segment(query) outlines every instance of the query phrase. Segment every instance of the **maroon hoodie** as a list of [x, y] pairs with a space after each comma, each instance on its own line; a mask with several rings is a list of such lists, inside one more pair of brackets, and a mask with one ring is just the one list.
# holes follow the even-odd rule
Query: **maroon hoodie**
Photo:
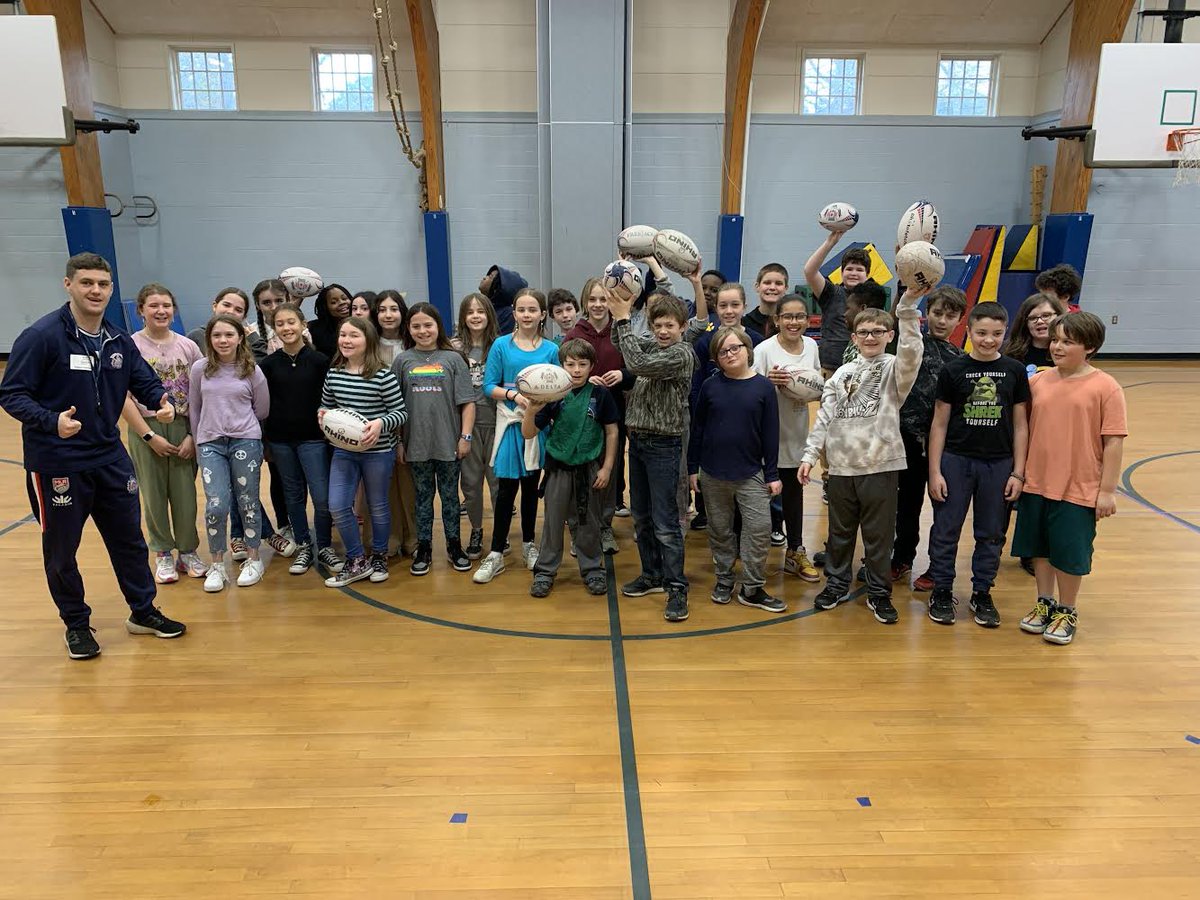
[[586, 317], [582, 319], [566, 334], [564, 340], [580, 338], [592, 345], [596, 352], [597, 360], [592, 375], [603, 375], [611, 371], [624, 369], [624, 361], [618, 348], [613, 344], [610, 335], [612, 322], [611, 317], [603, 330], [598, 332]]

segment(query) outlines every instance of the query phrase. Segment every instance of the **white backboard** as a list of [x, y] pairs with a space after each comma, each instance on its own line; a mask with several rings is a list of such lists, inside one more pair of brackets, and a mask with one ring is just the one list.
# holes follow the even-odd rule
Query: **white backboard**
[[1180, 154], [1166, 150], [1167, 135], [1174, 129], [1200, 126], [1200, 43], [1159, 44], [1122, 43], [1102, 45], [1092, 126], [1094, 134], [1089, 141], [1088, 165], [1099, 168], [1172, 167]]
[[54, 16], [0, 15], [0, 145], [62, 145], [75, 142], [74, 127], [66, 110], [66, 92]]

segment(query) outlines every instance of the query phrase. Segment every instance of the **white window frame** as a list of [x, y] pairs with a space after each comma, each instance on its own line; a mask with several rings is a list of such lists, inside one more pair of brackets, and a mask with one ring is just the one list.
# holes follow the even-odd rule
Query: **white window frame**
[[[820, 116], [833, 115], [848, 115], [844, 113], [805, 113], [807, 63], [811, 60], [827, 59], [837, 61], [855, 60], [856, 64], [856, 71], [853, 115], [861, 115], [864, 77], [865, 55], [860, 53], [844, 52], [825, 50], [804, 51], [801, 61], [799, 91], [799, 114], [804, 115]], [[845, 97], [843, 93], [837, 97]]]
[[[239, 102], [236, 55], [233, 45], [170, 45], [168, 48], [173, 108], [177, 110], [190, 111], [236, 111], [239, 107]], [[218, 53], [229, 54], [232, 65], [233, 88], [231, 92], [222, 91], [218, 93], [232, 93], [234, 106], [230, 110], [222, 106], [219, 110], [203, 110], [186, 108], [183, 104], [183, 91], [178, 54], [185, 53]], [[208, 88], [205, 93], [213, 93]]]
[[[378, 58], [374, 47], [360, 46], [312, 46], [311, 51], [312, 93], [314, 111], [325, 113], [360, 112], [372, 112], [379, 110], [379, 85], [380, 79]], [[345, 54], [368, 55], [372, 61], [371, 73], [373, 77], [372, 101], [371, 110], [326, 110], [321, 108], [321, 93], [319, 63], [319, 57], [324, 54]]]
[[[962, 116], [972, 118], [992, 117], [996, 115], [997, 97], [999, 82], [999, 68], [1000, 60], [998, 55], [988, 54], [953, 53], [944, 53], [939, 55], [937, 69], [935, 73], [935, 90], [933, 115], [945, 117]], [[989, 88], [987, 110], [984, 114], [948, 113], [938, 113], [938, 103], [941, 98], [938, 95], [938, 88], [942, 79], [941, 70], [942, 64], [946, 62], [952, 63], [957, 61], [966, 62], [990, 62]]]

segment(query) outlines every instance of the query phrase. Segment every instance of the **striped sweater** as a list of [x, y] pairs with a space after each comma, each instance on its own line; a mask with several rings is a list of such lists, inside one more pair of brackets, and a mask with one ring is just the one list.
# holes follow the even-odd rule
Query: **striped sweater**
[[380, 437], [372, 450], [394, 450], [396, 443], [396, 432], [407, 419], [407, 412], [399, 382], [391, 370], [386, 368], [379, 371], [370, 379], [338, 369], [331, 368], [326, 377], [322, 391], [321, 406], [326, 409], [340, 408], [353, 410], [370, 420], [380, 419], [382, 424]]

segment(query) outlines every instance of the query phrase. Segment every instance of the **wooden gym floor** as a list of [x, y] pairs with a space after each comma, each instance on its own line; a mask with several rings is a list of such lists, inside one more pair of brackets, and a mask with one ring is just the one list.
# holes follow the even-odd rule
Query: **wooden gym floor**
[[[1200, 606], [1191, 574], [1200, 562], [1199, 366], [1109, 363], [1127, 389], [1131, 427], [1119, 515], [1100, 527], [1094, 575], [1084, 584], [1079, 638], [1071, 648], [1052, 647], [1015, 626], [1034, 598], [1032, 580], [1006, 558], [996, 592], [1003, 628], [986, 632], [965, 616], [951, 629], [927, 621], [921, 601], [898, 589], [899, 626], [876, 625], [861, 601], [813, 616], [814, 585], [771, 577], [792, 606], [784, 617], [708, 602], [711, 575], [704, 535], [688, 535], [693, 617], [680, 627], [662, 621], [662, 598], [590, 598], [568, 564], [549, 600], [530, 599], [528, 573], [515, 567], [482, 588], [437, 558], [433, 575], [418, 580], [397, 564], [389, 583], [336, 592], [273, 561], [261, 586], [207, 596], [196, 580], [163, 588], [160, 605], [191, 628], [179, 642], [129, 637], [120, 626], [126, 612], [98, 537], [89, 528], [80, 556], [104, 656], [71, 663], [43, 580], [37, 528], [28, 522], [17, 426], [7, 417], [0, 426], [0, 553], [8, 585], [0, 635], [0, 896], [16, 898], [406, 898], [1047, 897], [1200, 897]], [[618, 520], [617, 582], [637, 574], [630, 520]], [[825, 513], [815, 488], [808, 491], [807, 544], [819, 548]]]

